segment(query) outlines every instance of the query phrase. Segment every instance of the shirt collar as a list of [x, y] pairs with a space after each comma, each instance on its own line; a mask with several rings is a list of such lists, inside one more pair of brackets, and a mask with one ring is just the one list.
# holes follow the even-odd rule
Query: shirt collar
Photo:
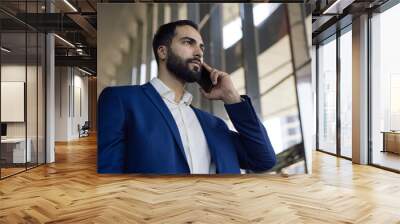
[[[173, 91], [158, 78], [156, 77], [154, 77], [150, 82], [156, 90], [160, 95], [163, 98], [169, 101], [170, 102], [177, 104], [174, 100], [175, 99], [175, 95], [174, 91]], [[187, 104], [185, 105], [190, 105], [192, 101], [192, 94], [185, 90], [184, 93], [184, 94], [179, 104], [182, 103]]]

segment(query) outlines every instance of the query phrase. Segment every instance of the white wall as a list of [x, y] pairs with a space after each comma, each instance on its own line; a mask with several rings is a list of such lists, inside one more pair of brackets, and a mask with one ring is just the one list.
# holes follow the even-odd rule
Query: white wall
[[[11, 64], [6, 65], [1, 65], [1, 81], [11, 81], [26, 82], [25, 78], [26, 74], [26, 70], [28, 75], [32, 74], [36, 74], [36, 67], [30, 66], [25, 67], [25, 65]], [[7, 122], [7, 137], [25, 137], [25, 130], [26, 122]], [[36, 129], [30, 121], [36, 120], [36, 114], [27, 113], [29, 123], [28, 128], [29, 129], [33, 128]], [[36, 98], [36, 89], [32, 89], [35, 92], [29, 92], [29, 90], [27, 94], [28, 98], [27, 101], [30, 102], [34, 100], [30, 99], [33, 97]], [[1, 110], [6, 110], [9, 108], [1, 108]], [[29, 138], [29, 133], [33, 133], [28, 130], [28, 136]], [[36, 107], [36, 105], [31, 105]], [[31, 116], [34, 115], [34, 117]]]
[[[44, 76], [42, 67], [30, 66], [32, 65], [25, 66], [25, 64], [3, 64], [1, 67], [1, 75], [2, 81], [21, 82], [26, 83], [26, 104], [23, 105], [20, 112], [25, 113], [26, 111], [26, 121], [18, 122], [7, 122], [7, 137], [12, 138], [19, 138], [27, 136], [28, 139], [30, 139], [32, 155], [32, 160], [36, 161], [37, 152], [39, 155], [39, 163], [43, 163], [44, 159], [45, 141], [44, 137], [45, 131], [44, 102], [45, 98], [44, 93], [45, 93], [44, 86]], [[9, 107], [1, 107], [2, 112], [14, 113], [12, 111], [6, 111], [14, 109]], [[7, 95], [2, 95], [2, 98], [8, 98]], [[20, 90], [21, 94], [25, 94], [23, 90]]]
[[[83, 125], [88, 119], [88, 78], [85, 76], [77, 69], [69, 67], [56, 67], [55, 114], [55, 141], [67, 141], [79, 138], [78, 128], [78, 124]], [[80, 113], [78, 105], [81, 105], [82, 112]]]

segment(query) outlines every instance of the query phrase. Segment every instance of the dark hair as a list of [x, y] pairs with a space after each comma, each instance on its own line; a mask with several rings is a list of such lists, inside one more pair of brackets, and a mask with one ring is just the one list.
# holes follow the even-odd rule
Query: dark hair
[[187, 25], [192, 27], [197, 30], [198, 30], [198, 28], [197, 24], [189, 20], [179, 20], [177, 21], [168, 23], [160, 26], [157, 31], [153, 38], [153, 44], [152, 42], [155, 58], [158, 65], [159, 63], [159, 58], [157, 52], [158, 47], [161, 45], [170, 46], [172, 40], [175, 35], [175, 31], [177, 26], [182, 26]]

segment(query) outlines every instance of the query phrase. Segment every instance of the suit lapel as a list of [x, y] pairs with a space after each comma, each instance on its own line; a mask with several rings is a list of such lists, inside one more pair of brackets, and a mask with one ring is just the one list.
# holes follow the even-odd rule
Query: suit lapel
[[155, 88], [149, 83], [148, 83], [142, 86], [146, 95], [151, 101], [159, 111], [168, 125], [171, 131], [172, 132], [176, 142], [178, 145], [181, 152], [181, 153], [185, 159], [186, 164], [189, 168], [183, 146], [177, 126], [173, 117], [167, 106]]

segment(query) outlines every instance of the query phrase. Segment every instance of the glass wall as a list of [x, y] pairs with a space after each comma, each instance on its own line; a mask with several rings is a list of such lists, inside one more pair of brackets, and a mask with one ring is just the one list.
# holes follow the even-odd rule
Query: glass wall
[[400, 52], [400, 31], [396, 28], [400, 19], [400, 4], [399, 4], [381, 13], [374, 14], [371, 20], [371, 61], [371, 105], [370, 117], [371, 123], [370, 128], [372, 144], [371, 159], [372, 164], [381, 166], [396, 170], [400, 170], [400, 105], [399, 101], [400, 91], [400, 64], [398, 60], [398, 52]]
[[336, 154], [336, 134], [337, 130], [336, 117], [336, 79], [337, 75], [336, 68], [336, 35], [335, 35], [319, 45], [317, 54], [318, 54], [318, 128], [318, 136], [317, 145], [318, 149], [324, 151]]
[[27, 54], [26, 49], [26, 33], [23, 32], [15, 33], [1, 33], [1, 40], [2, 51], [1, 62], [1, 122], [2, 128], [1, 151], [1, 176], [7, 176], [25, 170], [25, 163], [27, 158], [30, 163], [30, 151], [26, 152], [26, 148], [29, 147], [31, 142], [26, 142], [26, 122], [25, 113], [26, 83], [27, 68], [26, 63]]
[[[1, 55], [0, 59], [1, 73], [0, 77], [1, 83], [1, 129], [2, 135], [0, 149], [0, 177], [4, 178], [41, 164], [45, 162], [45, 77], [44, 73], [45, 57], [45, 35], [29, 25], [17, 20], [12, 16], [0, 12], [0, 28]], [[10, 1], [1, 6], [13, 8], [14, 3], [19, 7], [15, 9], [20, 13], [28, 12], [32, 14], [43, 10], [42, 5], [43, 1], [27, 2], [14, 2]]]
[[339, 48], [340, 56], [340, 108], [340, 150], [341, 156], [352, 158], [352, 93], [352, 38], [351, 25], [343, 30], [339, 39], [340, 43], [340, 50]]
[[[278, 3], [264, 4], [254, 4], [253, 11], [254, 26], [258, 29], [257, 36], [259, 52], [256, 57], [258, 68], [259, 90], [261, 109], [261, 116], [279, 161], [285, 161], [279, 158], [286, 154], [291, 154], [295, 157], [304, 157], [298, 147], [302, 140], [302, 136], [297, 97], [295, 72], [293, 70], [295, 64], [291, 50], [299, 52], [302, 48], [293, 49], [297, 47], [291, 45], [291, 37], [288, 30], [292, 28], [292, 36], [296, 31], [297, 27], [287, 27], [288, 22], [287, 18], [294, 15], [290, 14], [286, 17], [290, 9], [285, 10], [286, 5]], [[291, 161], [292, 165], [285, 169], [285, 172], [291, 172], [295, 170], [300, 173], [305, 168], [303, 160], [296, 161]], [[297, 66], [297, 70], [304, 69], [309, 62], [305, 64]], [[280, 18], [279, 22], [275, 21], [269, 18]], [[303, 58], [307, 58], [306, 52], [303, 52]], [[304, 21], [305, 17], [299, 20]]]

